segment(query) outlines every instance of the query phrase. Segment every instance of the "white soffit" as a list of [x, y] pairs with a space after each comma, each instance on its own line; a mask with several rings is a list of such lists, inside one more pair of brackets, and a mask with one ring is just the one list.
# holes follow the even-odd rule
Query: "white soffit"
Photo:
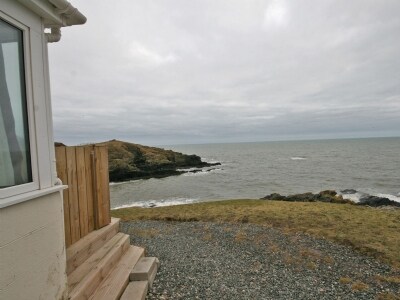
[[53, 27], [61, 27], [84, 24], [86, 21], [86, 17], [81, 13], [66, 0], [17, 0], [25, 6], [43, 18], [45, 22], [45, 26], [48, 28]]

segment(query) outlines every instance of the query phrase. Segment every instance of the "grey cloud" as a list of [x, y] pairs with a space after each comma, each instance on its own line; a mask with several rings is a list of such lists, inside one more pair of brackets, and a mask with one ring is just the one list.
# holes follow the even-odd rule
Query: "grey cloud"
[[181, 0], [146, 1], [136, 2], [121, 0], [117, 5], [106, 0], [92, 1], [71, 1], [89, 18], [86, 25], [63, 29], [63, 38], [60, 43], [50, 46], [55, 138], [70, 143], [77, 143], [117, 138], [151, 144], [247, 141], [285, 139], [352, 137], [400, 135], [400, 20], [397, 13], [400, 9], [400, 2], [393, 0], [324, 1], [252, 0], [187, 1]]

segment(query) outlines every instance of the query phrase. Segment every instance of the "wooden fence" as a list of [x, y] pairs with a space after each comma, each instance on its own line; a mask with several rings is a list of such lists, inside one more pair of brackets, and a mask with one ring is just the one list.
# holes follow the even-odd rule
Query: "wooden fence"
[[64, 184], [68, 185], [68, 189], [64, 190], [64, 209], [65, 231], [65, 238], [67, 247], [71, 245], [94, 230], [98, 229], [109, 224], [111, 220], [110, 213], [110, 200], [109, 185], [108, 162], [108, 151], [106, 146], [98, 146], [92, 145], [88, 146], [69, 147], [63, 146], [56, 147], [57, 174]]

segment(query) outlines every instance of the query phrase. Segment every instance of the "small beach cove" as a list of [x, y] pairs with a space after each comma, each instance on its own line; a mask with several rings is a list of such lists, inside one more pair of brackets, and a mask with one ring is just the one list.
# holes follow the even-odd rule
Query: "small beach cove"
[[166, 207], [150, 208], [135, 207], [112, 211], [113, 216], [118, 217], [123, 221], [122, 230], [131, 235], [131, 243], [146, 246], [148, 255], [159, 256], [162, 266], [148, 299], [399, 299], [400, 293], [400, 210], [396, 208], [379, 208], [363, 207], [347, 204], [319, 203], [299, 203], [257, 200], [233, 200]]

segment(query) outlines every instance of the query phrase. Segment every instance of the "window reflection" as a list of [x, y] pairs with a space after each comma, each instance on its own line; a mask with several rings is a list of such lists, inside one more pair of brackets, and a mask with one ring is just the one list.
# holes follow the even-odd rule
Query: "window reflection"
[[27, 183], [32, 181], [32, 175], [30, 159], [30, 154], [26, 99], [23, 51], [23, 34], [21, 30], [0, 19], [0, 188], [8, 187]]

